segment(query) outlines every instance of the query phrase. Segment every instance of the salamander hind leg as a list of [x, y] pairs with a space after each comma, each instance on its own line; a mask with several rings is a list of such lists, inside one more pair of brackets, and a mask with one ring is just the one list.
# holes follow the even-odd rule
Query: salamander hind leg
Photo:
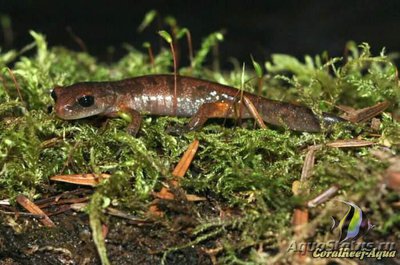
[[191, 131], [200, 129], [206, 122], [210, 118], [222, 118], [227, 117], [228, 112], [232, 104], [225, 102], [214, 102], [212, 103], [205, 103], [201, 105], [199, 109], [191, 118], [188, 124], [184, 126], [174, 127], [167, 128], [167, 132], [172, 134], [179, 135]]

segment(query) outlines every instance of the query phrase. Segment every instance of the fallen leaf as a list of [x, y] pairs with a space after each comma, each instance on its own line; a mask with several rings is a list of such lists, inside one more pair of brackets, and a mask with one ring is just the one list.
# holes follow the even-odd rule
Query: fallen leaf
[[[181, 178], [184, 176], [188, 169], [198, 149], [199, 143], [199, 142], [196, 138], [189, 146], [187, 150], [186, 150], [184, 154], [175, 168], [172, 174], [176, 177]], [[178, 183], [179, 185], [179, 179], [178, 181], [177, 185]]]
[[42, 224], [48, 227], [55, 227], [55, 225], [49, 217], [35, 204], [23, 195], [18, 195], [16, 199], [18, 203], [28, 211], [33, 214], [35, 214], [43, 216], [44, 217], [38, 220], [41, 222], [42, 222]]
[[75, 184], [79, 185], [94, 186], [95, 186], [101, 182], [102, 180], [110, 178], [111, 175], [107, 174], [94, 174], [91, 173], [87, 174], [80, 174], [62, 175], [54, 176], [50, 178], [51, 180]]
[[331, 147], [341, 148], [354, 147], [358, 147], [371, 146], [375, 144], [374, 142], [364, 140], [354, 139], [348, 139], [344, 140], [337, 140], [333, 142], [327, 143], [326, 146]]
[[400, 173], [399, 171], [395, 171], [387, 170], [385, 175], [385, 182], [387, 186], [391, 189], [398, 191], [400, 191]]
[[[357, 110], [351, 108], [347, 108], [346, 112], [342, 117], [342, 118], [354, 123], [364, 122], [378, 115], [384, 111], [390, 104], [388, 101], [384, 101], [372, 106], [365, 108]], [[344, 105], [338, 108], [344, 109]]]
[[205, 197], [201, 197], [193, 194], [186, 194], [186, 199], [189, 201], [205, 201], [206, 199]]
[[338, 191], [340, 186], [334, 185], [328, 189], [323, 192], [313, 199], [308, 202], [307, 205], [307, 206], [311, 208], [316, 207], [316, 206], [325, 202], [335, 195]]
[[264, 122], [261, 116], [257, 110], [253, 103], [248, 97], [244, 96], [243, 99], [246, 106], [250, 113], [254, 118], [259, 126], [263, 129], [266, 129], [267, 127]]
[[175, 195], [168, 189], [164, 187], [158, 192], [153, 192], [153, 196], [160, 199], [169, 200], [173, 200], [175, 197]]
[[313, 145], [308, 148], [308, 152], [307, 152], [303, 166], [300, 180], [302, 183], [308, 179], [311, 176], [315, 161], [315, 154], [317, 150], [321, 149], [321, 145]]

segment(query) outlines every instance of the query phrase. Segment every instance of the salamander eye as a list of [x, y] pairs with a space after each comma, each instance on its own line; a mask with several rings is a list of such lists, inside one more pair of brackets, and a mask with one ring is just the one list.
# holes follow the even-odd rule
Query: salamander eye
[[78, 103], [83, 107], [89, 107], [93, 105], [94, 103], [94, 97], [89, 95], [85, 95], [87, 96], [84, 96], [78, 99]]
[[57, 100], [57, 96], [54, 90], [52, 90], [51, 95], [51, 96], [56, 103]]

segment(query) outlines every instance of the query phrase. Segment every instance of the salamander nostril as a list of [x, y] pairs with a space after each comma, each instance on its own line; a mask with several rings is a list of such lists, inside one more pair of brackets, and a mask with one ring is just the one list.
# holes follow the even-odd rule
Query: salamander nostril
[[54, 89], [53, 91], [52, 89], [51, 96], [56, 103], [57, 100], [57, 96]]

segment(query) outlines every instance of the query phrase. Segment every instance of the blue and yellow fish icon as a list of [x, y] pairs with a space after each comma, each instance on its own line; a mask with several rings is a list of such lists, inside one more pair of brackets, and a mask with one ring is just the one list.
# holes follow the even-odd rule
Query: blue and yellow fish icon
[[333, 217], [331, 217], [333, 222], [331, 229], [332, 230], [338, 227], [340, 232], [339, 241], [341, 243], [348, 240], [355, 240], [364, 235], [371, 229], [375, 226], [370, 224], [370, 222], [366, 215], [358, 206], [353, 203], [339, 200], [340, 202], [344, 203], [350, 207], [347, 212], [344, 216], [339, 222]]

